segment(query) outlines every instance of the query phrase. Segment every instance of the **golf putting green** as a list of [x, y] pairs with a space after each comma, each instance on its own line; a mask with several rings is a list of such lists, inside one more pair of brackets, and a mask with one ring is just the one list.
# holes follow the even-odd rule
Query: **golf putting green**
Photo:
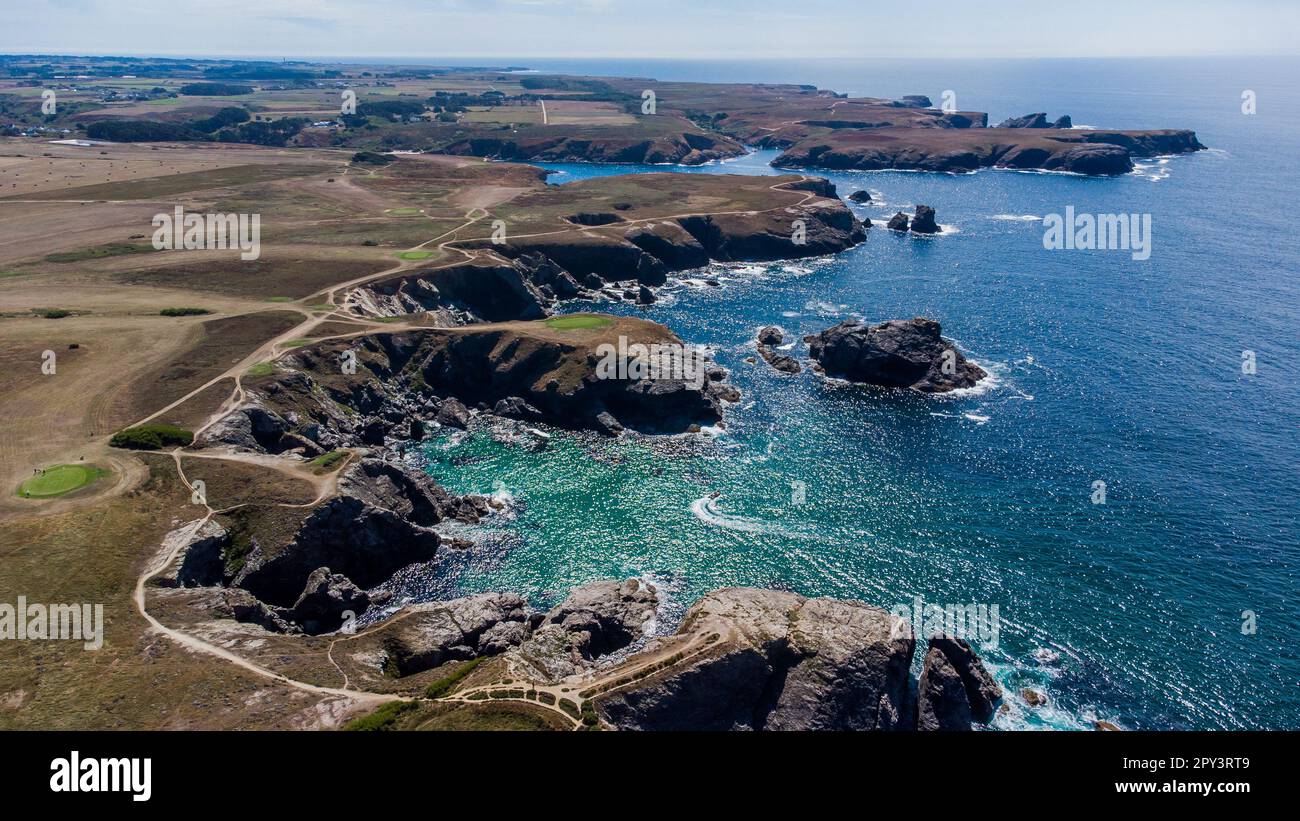
[[93, 466], [80, 464], [66, 464], [48, 468], [24, 481], [19, 488], [19, 495], [30, 498], [45, 498], [57, 496], [76, 490], [91, 483], [105, 472]]

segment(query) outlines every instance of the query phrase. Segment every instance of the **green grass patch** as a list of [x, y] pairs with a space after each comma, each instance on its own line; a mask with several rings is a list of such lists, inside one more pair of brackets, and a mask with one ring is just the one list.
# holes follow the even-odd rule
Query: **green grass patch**
[[405, 251], [401, 252], [396, 255], [399, 259], [414, 261], [419, 260], [423, 260], [435, 255], [433, 251], [415, 250], [413, 251]]
[[182, 428], [172, 425], [151, 423], [124, 429], [113, 435], [109, 444], [114, 447], [143, 450], [154, 450], [173, 445], [187, 446], [193, 442], [193, 433]]
[[281, 303], [285, 303], [294, 301], [294, 297], [284, 296], [273, 296], [268, 298], [264, 301], [270, 302]]
[[386, 703], [368, 715], [359, 717], [347, 723], [342, 729], [346, 731], [384, 731], [393, 730], [396, 722], [401, 716], [417, 708], [418, 704], [414, 701], [397, 701]]
[[206, 315], [212, 313], [209, 309], [193, 307], [175, 307], [173, 308], [164, 308], [159, 311], [159, 316], [172, 317]]
[[330, 472], [338, 468], [350, 452], [346, 450], [335, 450], [314, 458], [309, 464], [313, 468], [313, 472], [319, 475]]
[[317, 311], [333, 311], [338, 307], [329, 303], [318, 303], [313, 305], [308, 306], [310, 310]]
[[269, 376], [274, 373], [274, 365], [270, 362], [259, 362], [248, 368], [245, 372], [245, 376], [253, 378], [257, 378]]
[[546, 326], [559, 330], [595, 329], [609, 327], [615, 323], [611, 318], [592, 314], [569, 314], [550, 318], [545, 321]]
[[29, 498], [48, 498], [65, 494], [86, 486], [107, 472], [91, 465], [75, 464], [65, 464], [48, 468], [24, 481], [19, 488], [19, 495]]
[[288, 340], [282, 343], [285, 347], [292, 348], [300, 347], [311, 343], [313, 341], [309, 338], [298, 338], [296, 339]]
[[73, 311], [59, 308], [46, 308], [42, 309], [33, 309], [36, 315], [46, 319], [61, 319], [73, 315]]
[[104, 245], [68, 252], [61, 252], [49, 254], [44, 257], [45, 261], [53, 263], [62, 263], [77, 262], [116, 256], [140, 253], [151, 253], [156, 250], [150, 244], [134, 243], [110, 243]]
[[425, 690], [425, 697], [432, 699], [436, 699], [446, 695], [467, 676], [484, 660], [481, 656], [461, 665], [449, 674], [431, 683]]
[[405, 217], [421, 215], [423, 213], [421, 209], [413, 207], [400, 207], [396, 208], [388, 209], [386, 213], [391, 216]]

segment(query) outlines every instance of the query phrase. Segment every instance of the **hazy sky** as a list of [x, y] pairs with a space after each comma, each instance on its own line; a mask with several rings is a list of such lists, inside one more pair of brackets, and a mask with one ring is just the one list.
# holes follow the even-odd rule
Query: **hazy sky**
[[1300, 3], [1296, 0], [991, 0], [908, 2], [857, 0], [755, 0], [716, 2], [705, 0], [0, 0], [0, 52], [244, 56], [418, 57], [427, 60], [470, 57], [523, 58], [635, 57], [640, 58], [1141, 56], [1225, 54], [1300, 54]]

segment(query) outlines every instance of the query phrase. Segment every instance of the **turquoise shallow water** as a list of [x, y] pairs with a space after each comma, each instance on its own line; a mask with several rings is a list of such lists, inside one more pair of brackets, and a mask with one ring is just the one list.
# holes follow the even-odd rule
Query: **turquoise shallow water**
[[[1011, 727], [1086, 727], [1097, 717], [1131, 728], [1300, 728], [1296, 534], [1300, 415], [1297, 385], [1300, 249], [1292, 226], [1300, 104], [1277, 65], [1220, 61], [1043, 61], [1011, 71], [996, 63], [950, 66], [947, 81], [933, 64], [863, 69], [823, 64], [658, 66], [658, 75], [813, 82], [857, 93], [938, 93], [956, 85], [961, 105], [1004, 115], [1044, 109], [1095, 125], [1192, 127], [1213, 151], [1144, 164], [1138, 174], [1112, 180], [995, 171], [960, 177], [892, 172], [828, 174], [843, 195], [866, 186], [885, 204], [858, 210], [876, 220], [926, 202], [954, 232], [930, 240], [892, 236], [877, 225], [864, 245], [830, 260], [714, 267], [721, 289], [678, 282], [650, 309], [606, 305], [666, 323], [690, 342], [710, 346], [744, 394], [718, 438], [617, 441], [556, 432], [544, 451], [490, 429], [433, 441], [422, 450], [429, 471], [455, 491], [509, 494], [514, 513], [475, 535], [485, 545], [462, 566], [402, 580], [405, 591], [423, 598], [490, 589], [517, 590], [546, 605], [586, 579], [648, 575], [668, 591], [664, 630], [701, 591], [740, 583], [861, 599], [885, 607], [912, 602], [998, 604], [1002, 620], [999, 646], [985, 651], [1005, 685], [1042, 687], [1052, 706], [999, 719]], [[757, 326], [780, 323], [794, 338], [850, 317], [875, 320], [930, 315], [997, 379], [974, 394], [942, 398], [885, 393], [745, 364]], [[1141, 263], [1120, 252], [1044, 251], [1040, 217], [1071, 205], [1081, 212], [1151, 213], [1155, 231], [1152, 257]], [[739, 160], [684, 173], [773, 173], [761, 152]], [[658, 169], [563, 165], [552, 182]], [[1251, 119], [1237, 110], [1243, 87], [1258, 91], [1262, 112]], [[573, 66], [596, 73], [656, 73], [644, 66]], [[1241, 351], [1256, 351], [1258, 374], [1241, 374]], [[1091, 504], [1092, 482], [1107, 482], [1107, 504]], [[1257, 632], [1242, 634], [1243, 610], [1256, 613]], [[803, 483], [806, 501], [797, 504], [791, 484]]]

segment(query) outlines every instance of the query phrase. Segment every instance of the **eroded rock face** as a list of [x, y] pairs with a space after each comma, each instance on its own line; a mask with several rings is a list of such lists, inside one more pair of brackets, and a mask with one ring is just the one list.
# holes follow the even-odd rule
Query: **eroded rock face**
[[314, 635], [338, 630], [349, 612], [355, 617], [370, 606], [370, 596], [345, 576], [330, 572], [329, 568], [323, 567], [311, 573], [301, 594], [285, 617], [299, 624], [303, 632]]
[[628, 646], [645, 635], [647, 624], [653, 620], [659, 600], [657, 588], [634, 578], [623, 581], [599, 581], [575, 588], [564, 601], [546, 614], [529, 639], [515, 654], [517, 665], [534, 671], [542, 681], [554, 681], [589, 668], [600, 658]]
[[472, 523], [491, 512], [488, 500], [479, 496], [453, 496], [417, 468], [373, 458], [363, 458], [345, 467], [339, 478], [337, 495], [311, 508], [248, 506], [220, 515], [198, 532], [183, 549], [175, 578], [162, 580], [180, 586], [227, 586], [244, 590], [247, 595], [228, 594], [228, 605], [235, 618], [280, 631], [318, 633], [337, 630], [347, 609], [359, 616], [371, 603], [365, 589], [382, 583], [407, 564], [432, 560], [444, 546], [432, 526], [449, 519]]
[[528, 634], [529, 609], [524, 598], [512, 593], [485, 593], [448, 601], [415, 605], [405, 609], [380, 630], [378, 639], [383, 651], [382, 667], [391, 675], [406, 676], [436, 667], [448, 662], [498, 654], [522, 642]]
[[240, 572], [234, 578], [232, 584], [248, 590], [267, 603], [288, 606], [293, 604], [310, 574], [318, 567], [330, 567], [361, 587], [368, 588], [383, 582], [399, 569], [413, 563], [427, 561], [436, 555], [441, 539], [432, 528], [415, 524], [394, 511], [370, 505], [355, 497], [339, 495], [308, 512], [287, 544], [276, 545], [270, 539], [255, 541]]
[[986, 723], [992, 718], [997, 703], [1002, 697], [1001, 689], [976, 656], [969, 644], [961, 639], [933, 637], [929, 642], [917, 691], [917, 729], [928, 731], [969, 731], [973, 722]]
[[850, 320], [817, 334], [806, 337], [812, 357], [826, 374], [864, 383], [888, 387], [908, 387], [924, 392], [940, 392], [972, 386], [988, 374], [982, 369], [968, 360], [940, 335], [941, 327], [936, 321], [919, 317], [911, 320], [893, 320], [873, 326]]
[[692, 607], [675, 637], [655, 642], [627, 663], [631, 665], [658, 656], [685, 655], [675, 666], [598, 698], [596, 707], [606, 721], [618, 728], [652, 730], [903, 730], [911, 725], [904, 706], [914, 640], [910, 630], [885, 611], [857, 602], [824, 598], [810, 599], [787, 592], [731, 587], [708, 594]]
[[909, 219], [907, 215], [901, 212], [898, 212], [888, 221], [886, 226], [888, 230], [902, 232], [906, 232], [909, 227]]

